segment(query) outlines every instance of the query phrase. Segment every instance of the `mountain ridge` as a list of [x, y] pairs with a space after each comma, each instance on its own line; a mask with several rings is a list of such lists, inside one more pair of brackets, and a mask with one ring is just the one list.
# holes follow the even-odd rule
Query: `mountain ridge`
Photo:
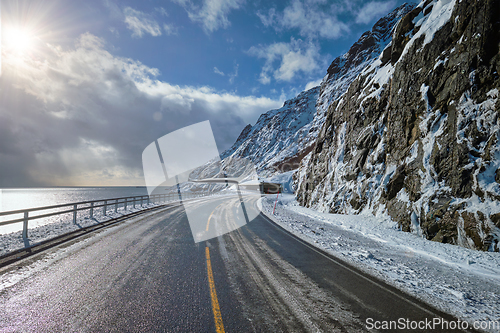
[[[384, 48], [390, 41], [395, 24], [417, 4], [403, 4], [376, 22], [371, 31], [365, 32], [351, 48], [348, 52], [334, 60], [320, 86], [308, 90], [285, 102], [282, 108], [268, 111], [260, 116], [254, 126], [246, 125], [233, 146], [221, 154], [221, 158], [237, 157], [252, 159], [263, 178], [298, 168], [301, 160], [313, 149], [315, 141], [324, 122], [330, 101], [337, 98], [345, 92], [350, 84], [365, 67], [376, 59]], [[343, 64], [340, 68], [333, 64]]]

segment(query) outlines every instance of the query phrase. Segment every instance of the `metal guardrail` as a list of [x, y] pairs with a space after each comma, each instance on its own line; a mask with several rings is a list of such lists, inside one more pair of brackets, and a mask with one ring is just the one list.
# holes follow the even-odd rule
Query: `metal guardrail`
[[[112, 218], [108, 220], [87, 226], [55, 236], [15, 250], [0, 255], [0, 268], [52, 247], [64, 243], [65, 241], [73, 239], [77, 237], [106, 227], [120, 222], [126, 219], [137, 216], [146, 212], [150, 212], [164, 208], [166, 204], [161, 204], [132, 212], [125, 212], [121, 216]], [[171, 208], [179, 207], [174, 204], [173, 203], [170, 207]]]
[[[125, 212], [130, 205], [135, 209], [138, 203], [142, 207], [151, 203], [161, 203], [172, 202], [194, 198], [211, 196], [218, 192], [185, 193], [185, 191], [180, 198], [178, 193], [173, 192], [162, 194], [125, 197], [86, 201], [56, 205], [16, 210], [12, 211], [0, 212], [0, 218], [8, 216], [15, 218], [4, 221], [0, 220], [0, 227], [17, 223], [23, 223], [23, 227], [22, 236], [24, 239], [28, 238], [29, 221], [60, 215], [72, 213], [73, 223], [76, 224], [77, 220], [78, 212], [89, 210], [89, 219], [94, 219], [94, 210], [98, 208], [102, 208], [103, 217], [107, 215], [109, 207], [114, 207], [114, 213], [117, 213], [119, 208], [123, 207]], [[40, 213], [36, 215], [31, 215], [36, 212]], [[17, 215], [22, 217], [15, 217]]]
[[[118, 213], [118, 208], [123, 207], [126, 212], [128, 206], [135, 208], [140, 203], [141, 208], [145, 202], [148, 206], [151, 203], [159, 203], [179, 200], [178, 193], [171, 193], [167, 194], [163, 194], [126, 197], [105, 199], [80, 202], [33, 208], [12, 211], [0, 212], [0, 217], [9, 216], [15, 218], [5, 221], [0, 221], [0, 226], [3, 226], [23, 222], [23, 227], [22, 238], [28, 238], [29, 221], [45, 218], [58, 215], [73, 213], [73, 223], [76, 224], [78, 212], [88, 210], [90, 219], [94, 219], [94, 210], [102, 207], [103, 216], [107, 215], [109, 208], [114, 206], [114, 212]], [[184, 194], [182, 199], [189, 199]], [[36, 212], [40, 213], [36, 215], [31, 215]], [[23, 217], [15, 217], [16, 214]]]

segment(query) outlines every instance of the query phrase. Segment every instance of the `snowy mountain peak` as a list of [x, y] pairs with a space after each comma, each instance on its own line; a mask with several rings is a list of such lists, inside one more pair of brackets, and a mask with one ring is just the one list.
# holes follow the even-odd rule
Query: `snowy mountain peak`
[[269, 111], [261, 115], [254, 126], [247, 125], [241, 133], [238, 139], [233, 146], [221, 155], [222, 158], [233, 157], [248, 158], [256, 164], [261, 175], [265, 176], [282, 171], [283, 163], [300, 154], [305, 149], [310, 149], [315, 139], [311, 133], [316, 133], [318, 129], [312, 129], [311, 124], [316, 113], [315, 106], [319, 91], [319, 87], [315, 87], [307, 91], [301, 93], [296, 97], [285, 102], [282, 108]]
[[405, 3], [394, 10], [376, 22], [371, 31], [366, 31], [351, 47], [347, 53], [334, 59], [329, 67], [321, 85], [321, 91], [318, 103], [318, 112], [324, 114], [330, 104], [346, 92], [348, 87], [361, 72], [376, 59], [390, 42], [396, 25], [403, 17], [414, 9], [416, 5], [415, 3]]
[[284, 172], [297, 168], [302, 159], [312, 150], [317, 137], [325, 120], [326, 111], [330, 102], [338, 98], [347, 91], [348, 87], [367, 65], [373, 62], [380, 54], [383, 49], [390, 41], [394, 27], [399, 19], [414, 8], [416, 4], [404, 4], [381, 19], [374, 25], [372, 30], [364, 33], [348, 52], [333, 61], [320, 87], [316, 87], [301, 93], [296, 97], [286, 101], [282, 108], [269, 111], [261, 115], [255, 125], [245, 127], [234, 145], [222, 154], [221, 158], [234, 157], [250, 158], [257, 166], [261, 175], [265, 177]]
[[390, 42], [395, 25], [400, 19], [415, 8], [416, 4], [412, 3], [405, 3], [393, 11], [376, 22], [371, 31], [366, 31], [351, 47], [348, 52], [334, 60], [327, 70], [327, 81], [330, 81], [337, 74], [344, 74], [371, 58], [376, 58], [389, 42]]

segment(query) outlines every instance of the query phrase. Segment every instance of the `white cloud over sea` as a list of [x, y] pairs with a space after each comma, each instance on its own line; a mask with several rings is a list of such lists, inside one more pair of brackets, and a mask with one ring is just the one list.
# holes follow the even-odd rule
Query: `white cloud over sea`
[[201, 121], [210, 120], [220, 151], [231, 145], [247, 123], [254, 122], [261, 113], [280, 106], [284, 102], [263, 97], [241, 96], [231, 92], [218, 91], [211, 87], [180, 86], [158, 80], [159, 71], [132, 59], [115, 56], [108, 51], [104, 40], [86, 32], [80, 36], [74, 47], [65, 49], [51, 45], [42, 45], [30, 56], [4, 55], [0, 89], [2, 100], [0, 107], [0, 141], [2, 186], [65, 185], [115, 185], [142, 184], [141, 154], [143, 149], [152, 141], [174, 130]]

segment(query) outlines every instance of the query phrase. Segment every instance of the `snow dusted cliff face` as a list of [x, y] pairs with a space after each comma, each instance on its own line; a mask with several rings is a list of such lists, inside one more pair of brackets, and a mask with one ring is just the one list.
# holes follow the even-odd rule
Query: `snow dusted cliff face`
[[273, 174], [291, 171], [304, 154], [310, 151], [319, 131], [319, 127], [314, 127], [312, 122], [316, 113], [315, 106], [319, 92], [319, 86], [299, 94], [296, 98], [286, 101], [282, 108], [270, 111], [261, 115], [254, 126], [247, 125], [233, 146], [222, 154], [221, 158], [236, 157], [250, 159], [256, 165], [260, 175], [266, 177]]
[[254, 162], [257, 166], [260, 176], [266, 177], [287, 172], [298, 168], [302, 160], [312, 149], [324, 122], [329, 104], [346, 92], [349, 86], [361, 72], [365, 68], [376, 60], [381, 52], [390, 41], [395, 24], [407, 13], [414, 8], [416, 4], [404, 4], [377, 22], [371, 31], [365, 32], [347, 53], [333, 61], [320, 87], [316, 87], [301, 93], [296, 98], [286, 101], [282, 108], [270, 111], [262, 115], [254, 126], [248, 125], [242, 132], [233, 147], [223, 153], [222, 158], [233, 157], [248, 158]]
[[371, 31], [364, 32], [355, 44], [353, 44], [348, 52], [334, 60], [329, 67], [321, 85], [321, 93], [318, 102], [318, 112], [325, 114], [330, 104], [346, 92], [349, 86], [354, 80], [365, 68], [376, 60], [384, 49], [391, 41], [395, 25], [409, 12], [415, 8], [416, 4], [412, 3], [405, 3], [387, 15], [376, 22]]
[[[500, 86], [500, 57], [499, 53], [500, 33], [500, 0], [428, 0], [423, 1], [397, 24], [392, 40], [376, 60], [369, 62], [340, 98], [324, 98], [323, 103], [328, 105], [328, 112], [313, 151], [305, 158], [299, 171], [295, 175], [299, 187], [297, 198], [301, 204], [324, 211], [339, 213], [371, 213], [391, 216], [403, 230], [417, 233], [435, 241], [455, 244], [476, 249], [497, 251], [500, 232], [500, 103], [498, 98]], [[322, 85], [322, 92], [335, 89], [336, 81], [326, 78]], [[336, 74], [331, 65], [328, 77]], [[343, 67], [340, 61], [335, 68]]]

